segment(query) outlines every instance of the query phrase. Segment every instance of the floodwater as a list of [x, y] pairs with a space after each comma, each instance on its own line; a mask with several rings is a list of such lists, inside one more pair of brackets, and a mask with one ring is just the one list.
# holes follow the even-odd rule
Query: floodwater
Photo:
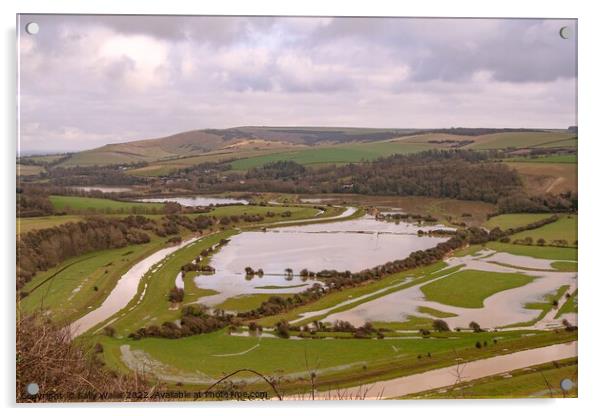
[[[251, 231], [242, 233], [232, 237], [230, 242], [214, 255], [210, 263], [216, 270], [216, 274], [196, 276], [195, 281], [199, 288], [216, 290], [219, 294], [200, 298], [201, 302], [209, 306], [214, 306], [231, 297], [257, 293], [296, 293], [304, 290], [308, 287], [290, 287], [313, 281], [305, 281], [298, 273], [305, 268], [311, 271], [317, 272], [325, 269], [356, 272], [394, 260], [406, 258], [411, 252], [431, 248], [448, 238], [417, 236], [418, 229], [425, 231], [441, 227], [430, 226], [422, 227], [407, 223], [394, 224], [389, 222], [377, 221], [372, 217], [365, 216], [358, 219], [345, 221], [275, 228], [264, 231]], [[265, 272], [262, 278], [257, 276], [247, 280], [244, 270], [248, 266], [256, 270], [260, 268]], [[280, 286], [281, 288], [262, 289], [261, 286]], [[284, 271], [289, 267], [293, 272], [290, 276]]]
[[197, 207], [198, 206], [206, 206], [224, 204], [240, 204], [245, 205], [249, 204], [248, 200], [231, 198], [221, 197], [199, 196], [185, 196], [181, 197], [166, 197], [150, 198], [138, 199], [142, 202], [176, 202], [183, 206]]
[[176, 251], [186, 246], [198, 238], [194, 238], [182, 242], [182, 243], [161, 249], [152, 254], [136, 264], [131, 268], [122, 276], [113, 290], [101, 305], [101, 306], [85, 315], [81, 318], [70, 325], [71, 333], [73, 337], [80, 335], [96, 325], [104, 321], [124, 308], [136, 295], [141, 278], [152, 268], [152, 272], [158, 269], [164, 259]]
[[[450, 267], [461, 265], [463, 270], [477, 270], [502, 273], [518, 273], [535, 277], [533, 281], [523, 286], [499, 292], [485, 299], [483, 308], [465, 308], [446, 305], [425, 299], [421, 287], [437, 280], [445, 278], [451, 274], [444, 275], [434, 280], [392, 293], [362, 304], [354, 308], [328, 316], [324, 321], [331, 322], [338, 320], [348, 321], [354, 325], [361, 325], [367, 321], [377, 321], [394, 322], [405, 321], [409, 315], [432, 318], [432, 316], [419, 312], [418, 307], [423, 306], [458, 315], [453, 317], [443, 318], [451, 328], [458, 327], [466, 328], [472, 320], [477, 322], [484, 328], [494, 328], [533, 320], [539, 316], [540, 309], [525, 309], [525, 304], [533, 302], [543, 302], [546, 295], [555, 293], [560, 286], [568, 285], [570, 294], [577, 288], [577, 274], [573, 272], [558, 272], [551, 268], [552, 260], [535, 259], [528, 257], [484, 250], [476, 255], [457, 258], [451, 258], [446, 261]], [[564, 317], [554, 318], [557, 311], [553, 309], [544, 319], [536, 324], [537, 328], [558, 325]], [[527, 267], [540, 270], [522, 270], [491, 263], [493, 261], [520, 267]], [[483, 278], [488, 278], [484, 273]]]
[[132, 188], [126, 187], [119, 187], [99, 186], [75, 186], [69, 188], [87, 192], [92, 191], [99, 191], [105, 193], [112, 193], [127, 192], [132, 191]]
[[[577, 341], [573, 342], [526, 350], [465, 363], [455, 366], [433, 370], [417, 374], [369, 384], [340, 391], [334, 391], [319, 392], [318, 396], [323, 399], [334, 398], [342, 394], [346, 397], [364, 397], [370, 399], [398, 397], [444, 387], [453, 386], [457, 381], [459, 371], [463, 382], [508, 372], [531, 366], [535, 366], [549, 362], [577, 356]], [[546, 386], [542, 383], [542, 390], [546, 390]]]

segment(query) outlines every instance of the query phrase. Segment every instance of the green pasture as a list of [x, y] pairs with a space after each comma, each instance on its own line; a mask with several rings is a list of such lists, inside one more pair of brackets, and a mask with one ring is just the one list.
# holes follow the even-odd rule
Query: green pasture
[[129, 212], [136, 213], [137, 211], [141, 213], [150, 210], [162, 211], [164, 204], [159, 203], [130, 202], [111, 200], [112, 199], [71, 196], [51, 195], [49, 198], [55, 210], [59, 211], [76, 212], [102, 212], [107, 213], [112, 212], [116, 213]]
[[470, 270], [463, 270], [444, 278], [427, 284], [420, 288], [428, 300], [459, 307], [472, 308], [482, 308], [484, 299], [498, 292], [522, 286], [532, 281], [533, 277], [528, 276], [516, 273], [501, 273]]

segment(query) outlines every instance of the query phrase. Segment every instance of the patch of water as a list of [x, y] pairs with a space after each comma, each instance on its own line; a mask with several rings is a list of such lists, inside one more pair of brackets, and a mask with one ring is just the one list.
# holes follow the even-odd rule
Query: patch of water
[[221, 197], [197, 196], [185, 196], [181, 197], [166, 197], [148, 198], [138, 199], [142, 202], [176, 202], [183, 206], [189, 206], [191, 207], [206, 206], [224, 204], [238, 204], [245, 205], [249, 204], [248, 200], [231, 198]]
[[[543, 262], [538, 259], [497, 252], [494, 256], [481, 252], [476, 255], [457, 258], [451, 258], [446, 261], [450, 267], [462, 266], [462, 270], [472, 270], [502, 273], [518, 273], [536, 277], [533, 281], [523, 286], [499, 292], [485, 299], [483, 308], [465, 308], [446, 305], [425, 299], [421, 287], [437, 280], [447, 278], [448, 274], [433, 280], [386, 295], [348, 310], [328, 316], [324, 321], [331, 322], [338, 320], [348, 321], [357, 326], [369, 321], [404, 322], [409, 315], [433, 318], [429, 315], [417, 311], [420, 306], [427, 307], [458, 315], [454, 317], [444, 318], [450, 327], [467, 327], [471, 321], [477, 322], [484, 328], [494, 328], [533, 320], [539, 316], [540, 310], [524, 308], [525, 304], [544, 301], [546, 295], [553, 293], [562, 285], [569, 285], [569, 292], [575, 291], [578, 276], [573, 272], [562, 272], [542, 270], [519, 270], [489, 262], [498, 254], [505, 254], [500, 257], [506, 263], [536, 269], [549, 266], [550, 261]], [[552, 318], [544, 321], [547, 326], [551, 323], [559, 324]], [[483, 279], [488, 278], [484, 272]], [[549, 313], [555, 315], [555, 310]]]
[[[337, 222], [323, 223], [270, 229], [266, 231], [249, 231], [234, 236], [230, 239], [230, 243], [213, 256], [210, 264], [217, 271], [212, 276], [200, 275], [194, 278], [198, 288], [215, 290], [219, 294], [203, 297], [200, 301], [209, 306], [214, 306], [231, 297], [259, 293], [294, 293], [304, 291], [306, 287], [275, 289], [260, 289], [256, 286], [292, 286], [304, 283], [304, 279], [298, 273], [303, 269], [317, 272], [325, 269], [356, 272], [391, 261], [405, 258], [412, 252], [433, 247], [447, 238], [436, 237], [417, 236], [418, 229], [425, 231], [441, 227], [418, 227], [412, 224], [404, 223], [397, 224], [377, 221], [372, 217], [366, 216], [359, 219]], [[256, 276], [251, 279], [246, 279], [245, 270], [247, 266], [256, 270], [260, 268], [264, 271], [263, 277]], [[293, 272], [290, 276], [284, 271], [289, 267]]]
[[71, 333], [73, 337], [78, 336], [94, 326], [104, 321], [124, 308], [133, 299], [137, 292], [140, 280], [154, 265], [162, 261], [176, 251], [188, 245], [199, 238], [194, 238], [181, 242], [180, 244], [164, 248], [157, 251], [136, 264], [123, 275], [109, 295], [100, 306], [82, 317], [70, 325]]

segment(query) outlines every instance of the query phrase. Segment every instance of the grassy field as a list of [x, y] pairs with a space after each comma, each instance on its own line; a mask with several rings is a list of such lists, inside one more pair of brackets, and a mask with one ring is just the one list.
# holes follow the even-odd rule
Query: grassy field
[[146, 257], [156, 250], [164, 246], [165, 239], [154, 238], [148, 244], [127, 246], [123, 248], [106, 250], [90, 253], [70, 259], [46, 271], [38, 273], [22, 290], [30, 294], [19, 302], [21, 311], [27, 313], [40, 308], [47, 309], [52, 319], [60, 323], [69, 323], [82, 316], [88, 311], [100, 305], [109, 294], [119, 279], [132, 265]]
[[548, 147], [573, 147], [577, 145], [577, 139], [572, 139], [575, 135], [572, 133], [548, 132], [511, 132], [507, 133], [498, 133], [479, 136], [475, 138], [470, 137], [467, 139], [474, 139], [476, 142], [466, 147], [473, 149], [492, 149], [515, 148]]
[[577, 227], [578, 215], [567, 215], [561, 217], [559, 220], [550, 224], [531, 230], [524, 231], [511, 236], [512, 240], [519, 239], [523, 239], [530, 236], [535, 242], [542, 237], [548, 245], [554, 240], [559, 240], [563, 239], [568, 242], [569, 246], [574, 247], [576, 246], [577, 236]]
[[209, 152], [205, 154], [179, 158], [168, 160], [152, 162], [148, 166], [126, 170], [128, 174], [139, 176], [162, 176], [167, 175], [176, 170], [185, 168], [204, 163], [211, 163], [222, 162], [237, 159], [254, 157], [282, 152], [283, 148], [274, 146], [274, 148], [262, 149], [223, 149], [219, 151]]
[[440, 311], [436, 309], [424, 306], [419, 306], [418, 308], [418, 312], [425, 313], [437, 318], [444, 318], [457, 316], [456, 314], [447, 312]]
[[[190, 245], [175, 252], [164, 261], [162, 266], [153, 273], [147, 272], [140, 281], [137, 294], [130, 302], [127, 307], [128, 313], [114, 321], [111, 325], [120, 335], [125, 336], [141, 327], [153, 324], [160, 325], [164, 322], [177, 320], [180, 316], [180, 306], [173, 308], [168, 299], [168, 293], [175, 285], [176, 276], [180, 273], [181, 266], [190, 262], [196, 258], [203, 249], [211, 247], [222, 239], [233, 235], [237, 231], [229, 230], [210, 235]], [[200, 296], [214, 293], [204, 292], [199, 292], [192, 279], [193, 273], [188, 273], [184, 280], [184, 304], [197, 301]]]
[[507, 162], [506, 164], [517, 171], [523, 181], [525, 187], [528, 192], [534, 194], [558, 193], [570, 191], [577, 192], [577, 165], [569, 163], [548, 163], [526, 162]]
[[526, 256], [543, 259], [556, 260], [577, 261], [577, 248], [545, 247], [508, 244], [496, 242], [490, 242], [485, 245], [491, 249], [497, 251], [506, 252], [512, 254]]
[[403, 154], [414, 153], [426, 150], [435, 146], [424, 144], [405, 143], [401, 141], [381, 141], [383, 142], [361, 143], [329, 147], [319, 147], [302, 150], [284, 152], [236, 160], [231, 164], [233, 170], [247, 170], [251, 168], [261, 166], [271, 162], [282, 160], [290, 160], [304, 165], [319, 164], [350, 163], [373, 160], [379, 157], [388, 156], [394, 154]]
[[578, 313], [578, 292], [576, 289], [571, 295], [571, 299], [570, 299], [562, 305], [555, 317], [558, 318], [562, 316], [563, 314], [572, 313]]
[[577, 358], [570, 358], [501, 374], [475, 380], [444, 388], [401, 397], [405, 399], [440, 399], [521, 398], [577, 397], [578, 393], [577, 387], [563, 394], [559, 386], [562, 379], [571, 379], [576, 386], [578, 370]]
[[484, 299], [498, 292], [521, 286], [531, 282], [534, 278], [522, 274], [514, 273], [500, 273], [468, 270], [464, 270], [421, 287], [422, 292], [426, 295], [426, 299], [444, 304], [460, 307], [471, 308], [482, 308]]
[[[307, 206], [289, 206], [271, 205], [267, 206], [253, 205], [247, 205], [243, 206], [239, 205], [235, 205], [231, 206], [215, 207], [211, 212], [202, 214], [200, 215], [215, 217], [220, 217], [236, 215], [240, 216], [245, 214], [250, 215], [260, 215], [264, 216], [264, 221], [261, 223], [267, 223], [281, 221], [285, 221], [310, 218], [314, 217], [319, 218], [325, 217], [329, 215], [329, 213], [325, 213], [317, 217], [316, 216], [320, 211], [315, 208]], [[291, 217], [282, 217], [280, 214], [287, 211], [291, 211]], [[277, 215], [273, 217], [266, 217], [267, 212], [271, 212]], [[334, 211], [334, 209], [330, 207], [329, 211]]]
[[553, 214], [545, 213], [538, 213], [534, 214], [528, 213], [523, 213], [519, 214], [502, 214], [491, 218], [482, 225], [490, 230], [498, 226], [502, 230], [506, 230], [510, 228], [514, 228], [527, 225], [535, 222], [541, 220], [551, 217]]
[[[470, 360], [503, 354], [525, 348], [533, 348], [574, 339], [575, 333], [560, 332], [509, 331], [502, 333], [454, 333], [446, 337], [434, 337], [418, 339], [403, 337], [378, 340], [346, 339], [299, 339], [291, 340], [265, 337], [231, 336], [224, 331], [194, 336], [174, 340], [154, 338], [148, 338], [136, 341], [103, 337], [99, 339], [104, 347], [104, 359], [109, 367], [124, 370], [125, 366], [121, 361], [121, 345], [129, 345], [131, 349], [144, 351], [147, 357], [148, 368], [164, 374], [216, 378], [254, 363], [253, 369], [267, 375], [288, 375], [286, 383], [281, 384], [284, 390], [293, 391], [307, 384], [301, 377], [307, 378], [309, 371], [316, 370], [316, 384], [323, 389], [337, 384], [344, 386], [400, 376], [448, 366], [454, 363], [457, 357]], [[476, 341], [488, 343], [486, 348], [475, 348]], [[529, 333], [534, 335], [525, 337]]]
[[[258, 294], [254, 294], [242, 295], [230, 298], [215, 307], [221, 309], [228, 311], [237, 312], [245, 312], [256, 308], [260, 306], [262, 302], [266, 301], [275, 294], [265, 293]], [[289, 294], [279, 293], [278, 296], [282, 296], [284, 297], [289, 296]]]
[[16, 229], [17, 234], [25, 233], [34, 230], [52, 227], [70, 222], [77, 222], [83, 220], [83, 216], [73, 215], [65, 215], [61, 216], [51, 216], [39, 217], [21, 218], [17, 218], [17, 222]]
[[49, 198], [55, 210], [71, 212], [107, 212], [111, 211], [116, 213], [121, 212], [132, 212], [150, 210], [155, 210], [159, 212], [162, 210], [164, 203], [125, 202], [102, 198], [95, 198], [72, 196], [51, 195]]
[[534, 157], [519, 157], [504, 159], [509, 162], [528, 163], [566, 163], [577, 164], [577, 155], [573, 154], [564, 154], [562, 155], [550, 155]]
[[28, 176], [37, 175], [45, 171], [45, 168], [41, 166], [33, 165], [27, 165], [17, 164], [16, 166], [16, 170], [17, 176]]

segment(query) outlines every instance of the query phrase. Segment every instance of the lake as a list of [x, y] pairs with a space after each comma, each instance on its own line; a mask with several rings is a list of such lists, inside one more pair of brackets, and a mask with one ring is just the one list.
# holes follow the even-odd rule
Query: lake
[[[420, 227], [409, 223], [394, 223], [377, 221], [369, 215], [358, 219], [345, 221], [275, 228], [264, 231], [249, 231], [231, 237], [230, 242], [214, 255], [210, 263], [216, 270], [216, 274], [196, 276], [195, 281], [199, 288], [216, 290], [219, 294], [200, 298], [200, 302], [209, 306], [214, 306], [231, 297], [247, 294], [260, 293], [293, 293], [305, 290], [308, 286], [298, 286], [305, 283], [311, 285], [316, 281], [303, 279], [298, 273], [304, 268], [316, 272], [326, 269], [356, 272], [391, 261], [406, 258], [411, 252], [430, 248], [447, 239], [438, 237], [416, 236], [419, 229], [425, 231], [443, 227], [431, 226]], [[263, 277], [256, 276], [247, 280], [244, 269], [248, 266], [256, 270], [260, 268], [264, 271]], [[287, 276], [285, 268], [291, 268], [293, 272], [292, 276]], [[264, 286], [278, 286], [275, 288], [261, 288]]]

